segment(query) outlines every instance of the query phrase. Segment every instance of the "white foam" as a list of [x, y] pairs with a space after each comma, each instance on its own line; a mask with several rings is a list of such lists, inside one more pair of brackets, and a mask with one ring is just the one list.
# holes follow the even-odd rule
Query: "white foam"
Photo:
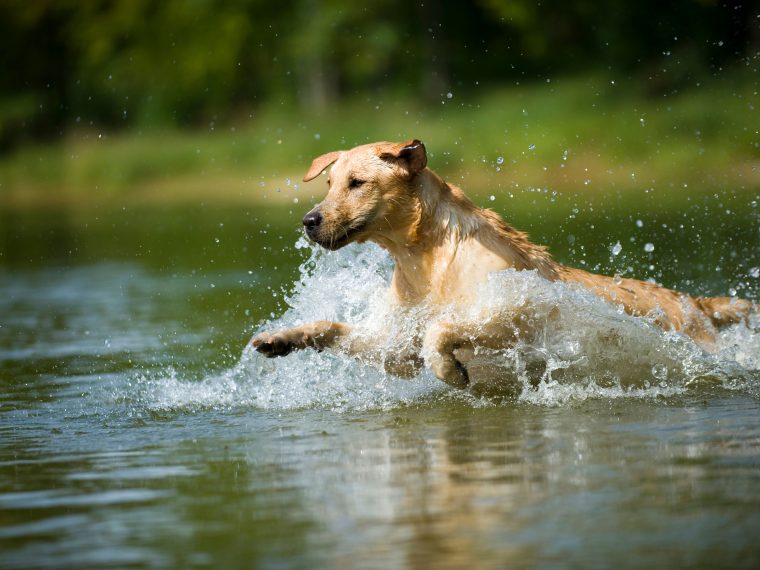
[[[500, 351], [479, 350], [476, 358], [482, 369], [498, 367], [500, 388], [521, 402], [552, 406], [594, 398], [665, 398], [708, 384], [756, 392], [760, 367], [760, 336], [741, 325], [721, 332], [718, 353], [707, 353], [683, 335], [665, 332], [645, 319], [631, 317], [581, 287], [546, 281], [533, 272], [507, 271], [494, 274], [478, 291], [478, 300], [465, 315], [447, 314], [446, 319], [475, 318], [528, 305], [541, 332], [538, 338]], [[412, 380], [401, 380], [349, 356], [306, 350], [270, 360], [247, 348], [236, 367], [198, 382], [184, 381], [171, 373], [137, 379], [153, 409], [250, 406], [263, 409], [324, 408], [336, 410], [382, 409], [440, 398], [461, 398], [477, 406], [494, 402], [450, 389], [425, 370]], [[364, 332], [389, 347], [403, 342], [425, 326], [430, 312], [424, 307], [401, 314], [388, 311], [387, 291], [393, 263], [385, 252], [375, 245], [352, 245], [333, 253], [321, 250], [300, 239], [296, 247], [312, 249], [310, 257], [301, 267], [301, 277], [286, 300], [290, 308], [280, 317], [262, 324], [259, 330], [276, 330], [319, 319], [365, 324]], [[476, 380], [475, 393], [490, 392], [487, 383]]]

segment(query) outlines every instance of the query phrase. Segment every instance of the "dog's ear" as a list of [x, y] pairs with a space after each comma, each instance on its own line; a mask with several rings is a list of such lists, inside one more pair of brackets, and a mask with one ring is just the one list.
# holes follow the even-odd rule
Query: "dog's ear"
[[382, 159], [396, 162], [400, 164], [413, 176], [423, 170], [427, 164], [427, 158], [425, 146], [421, 141], [415, 139], [409, 142], [387, 145], [380, 149], [379, 155]]
[[319, 175], [331, 164], [337, 160], [341, 152], [342, 151], [332, 151], [332, 152], [322, 155], [314, 159], [309, 169], [305, 175], [302, 181], [307, 182], [315, 178]]

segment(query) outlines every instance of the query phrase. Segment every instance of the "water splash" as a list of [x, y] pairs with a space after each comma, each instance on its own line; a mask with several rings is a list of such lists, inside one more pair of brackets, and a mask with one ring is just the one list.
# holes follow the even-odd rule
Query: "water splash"
[[[358, 359], [328, 352], [300, 351], [283, 358], [266, 359], [248, 347], [235, 367], [197, 382], [184, 381], [172, 372], [138, 378], [138, 388], [152, 409], [186, 409], [248, 406], [263, 409], [323, 408], [339, 411], [381, 409], [455, 399], [479, 406], [509, 399], [530, 404], [554, 406], [594, 398], [657, 398], [674, 396], [707, 385], [755, 392], [760, 384], [760, 336], [741, 325], [721, 332], [716, 353], [707, 353], [683, 335], [665, 332], [647, 319], [633, 318], [579, 286], [548, 282], [533, 272], [508, 270], [491, 276], [479, 289], [476, 302], [463, 314], [444, 314], [448, 320], [482, 318], [492, 313], [529, 308], [541, 334], [505, 350], [478, 350], [471, 364], [472, 392], [451, 390], [425, 369], [413, 380], [401, 380]], [[364, 324], [363, 333], [381, 341], [381, 354], [397, 348], [426, 326], [431, 308], [421, 307], [401, 313], [388, 311], [388, 288], [393, 263], [385, 252], [374, 245], [352, 245], [335, 252], [322, 251], [301, 239], [295, 246], [311, 250], [301, 269], [301, 277], [286, 300], [290, 308], [280, 317], [264, 323], [259, 330], [274, 330], [322, 319]]]

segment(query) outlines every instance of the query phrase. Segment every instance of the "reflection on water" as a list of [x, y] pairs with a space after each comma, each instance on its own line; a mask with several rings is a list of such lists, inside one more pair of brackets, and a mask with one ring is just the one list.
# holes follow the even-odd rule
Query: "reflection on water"
[[295, 566], [355, 567], [356, 560], [368, 560], [369, 566], [442, 567], [556, 564], [563, 566], [604, 565], [612, 556], [623, 566], [712, 563], [747, 566], [760, 559], [755, 530], [760, 522], [760, 418], [757, 401], [736, 397], [709, 402], [629, 403], [590, 402], [574, 409], [530, 407], [473, 409], [453, 402], [381, 412], [334, 414], [312, 411], [277, 413], [247, 410], [133, 419], [108, 418], [103, 426], [79, 416], [61, 433], [28, 432], [2, 441], [0, 470], [6, 483], [0, 497], [4, 567], [80, 567], [84, 565], [221, 566], [279, 565], [287, 560]]
[[[143, 242], [144, 257], [106, 253], [98, 232], [73, 236], [86, 264], [13, 262], [0, 271], [0, 568], [172, 567], [489, 568], [545, 566], [562, 568], [619, 567], [707, 566], [758, 567], [760, 551], [756, 538], [760, 517], [760, 402], [755, 391], [724, 386], [697, 386], [645, 397], [610, 398], [601, 393], [551, 406], [524, 402], [496, 403], [458, 395], [427, 378], [401, 384], [337, 361], [329, 365], [357, 375], [326, 387], [303, 364], [323, 361], [293, 360], [275, 376], [268, 364], [240, 358], [243, 346], [260, 320], [282, 313], [281, 285], [294, 278], [293, 268], [267, 250], [244, 257], [246, 213], [237, 220], [228, 212], [222, 234], [215, 216], [190, 239], [199, 259], [172, 260], [171, 238], [183, 242], [182, 230], [168, 230]], [[140, 251], [135, 235], [151, 233], [133, 217], [116, 227], [126, 251]], [[214, 237], [234, 242], [237, 254], [216, 255]], [[42, 254], [16, 251], [18, 260]], [[283, 405], [301, 396], [301, 405]]]

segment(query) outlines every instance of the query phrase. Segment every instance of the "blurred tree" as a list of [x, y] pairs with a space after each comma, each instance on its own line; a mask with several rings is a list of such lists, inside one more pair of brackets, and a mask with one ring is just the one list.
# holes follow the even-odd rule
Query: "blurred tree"
[[243, 49], [250, 34], [251, 22], [245, 11], [245, 2], [217, 2], [205, 0], [154, 2], [150, 0], [128, 0], [79, 2], [66, 28], [67, 41], [75, 55], [77, 65], [70, 89], [73, 107], [83, 114], [111, 120], [129, 120], [134, 112], [138, 120], [167, 118], [180, 123], [212, 115], [220, 110], [236, 90], [242, 65]]
[[352, 0], [284, 0], [276, 3], [260, 0], [6, 0], [0, 3], [0, 57], [5, 73], [0, 76], [0, 144], [59, 130], [67, 123], [104, 123], [115, 126], [136, 124], [189, 124], [226, 120], [239, 111], [266, 104], [299, 105], [318, 112], [346, 96], [357, 96], [376, 91], [430, 98], [479, 85], [594, 69], [645, 76], [651, 93], [667, 90], [693, 76], [745, 57], [760, 40], [757, 2], [737, 0], [642, 0], [601, 3], [590, 0], [477, 0], [470, 2], [379, 0], [363, 3]]
[[509, 32], [533, 67], [558, 70], [587, 68], [602, 64], [624, 73], [652, 62], [659, 62], [677, 52], [682, 55], [690, 71], [741, 57], [747, 51], [753, 31], [759, 27], [757, 3], [738, 0], [721, 1], [715, 0], [644, 0], [612, 2], [545, 0], [538, 2], [530, 0], [479, 0], [482, 4]]
[[67, 6], [52, 0], [40, 0], [36, 2], [25, 2], [21, 0], [9, 0], [0, 4], [0, 65], [4, 71], [0, 76], [0, 146], [15, 140], [36, 136], [50, 130], [50, 125], [59, 126], [68, 116], [66, 86], [72, 62], [62, 29], [70, 16]]
[[393, 0], [381, 0], [366, 4], [341, 0], [303, 0], [295, 11], [295, 24], [301, 32], [290, 37], [288, 54], [294, 62], [298, 81], [298, 97], [303, 106], [322, 110], [342, 92], [364, 85], [370, 85], [387, 76], [399, 54], [400, 38], [399, 32], [403, 32], [404, 25], [393, 25]]

